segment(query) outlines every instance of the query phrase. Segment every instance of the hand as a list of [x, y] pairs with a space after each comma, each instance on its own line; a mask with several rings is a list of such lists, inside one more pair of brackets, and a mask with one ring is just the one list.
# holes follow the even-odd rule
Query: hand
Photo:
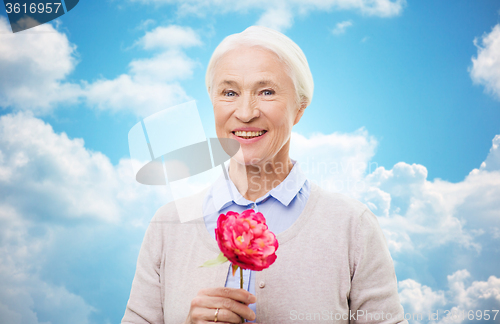
[[217, 323], [225, 324], [226, 323], [242, 323], [242, 318], [253, 321], [256, 317], [255, 313], [247, 306], [256, 302], [256, 297], [243, 289], [227, 288], [221, 287], [219, 288], [210, 288], [200, 290], [195, 298], [191, 302], [189, 314], [185, 323], [187, 324], [210, 323], [214, 323], [216, 310], [219, 309], [217, 317]]

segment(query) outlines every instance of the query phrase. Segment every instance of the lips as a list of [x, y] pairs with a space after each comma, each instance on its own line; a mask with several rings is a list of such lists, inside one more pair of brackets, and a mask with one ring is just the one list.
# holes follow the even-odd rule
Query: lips
[[243, 131], [237, 130], [239, 131], [233, 131], [232, 133], [236, 136], [242, 138], [248, 139], [262, 136], [263, 135], [267, 132], [266, 130], [256, 131]]
[[253, 132], [234, 131], [231, 133], [232, 137], [238, 141], [242, 144], [250, 144], [258, 141], [265, 137], [267, 133], [267, 131], [263, 130], [265, 131], [251, 133]]

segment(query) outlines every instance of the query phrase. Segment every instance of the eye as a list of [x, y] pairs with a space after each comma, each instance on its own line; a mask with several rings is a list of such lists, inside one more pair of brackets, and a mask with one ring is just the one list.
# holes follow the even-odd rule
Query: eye
[[223, 92], [224, 96], [229, 97], [235, 97], [236, 95], [236, 93], [234, 91], [230, 90], [226, 90]]
[[274, 94], [275, 92], [276, 91], [269, 89], [265, 89], [267, 90], [263, 90], [261, 93], [265, 96], [269, 96]]

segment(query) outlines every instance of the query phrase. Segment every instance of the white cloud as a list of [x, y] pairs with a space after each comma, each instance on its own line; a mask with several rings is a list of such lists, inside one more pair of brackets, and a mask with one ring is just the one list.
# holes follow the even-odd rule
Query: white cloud
[[415, 164], [411, 165], [403, 162], [398, 163], [390, 170], [381, 167], [366, 176], [364, 180], [366, 184], [365, 190], [356, 195], [366, 203], [379, 218], [380, 222], [384, 229], [392, 252], [415, 252], [423, 249], [431, 249], [451, 243], [459, 244], [457, 246], [480, 253], [483, 245], [497, 239], [500, 228], [500, 202], [497, 197], [500, 197], [500, 158], [499, 149], [500, 135], [493, 139], [492, 149], [479, 169], [472, 170], [463, 181], [453, 183], [437, 179], [431, 181], [427, 179], [427, 170], [424, 166]]
[[335, 27], [332, 31], [333, 34], [336, 35], [344, 34], [347, 28], [353, 25], [351, 21], [344, 21], [342, 22], [337, 23]]
[[263, 25], [280, 30], [284, 30], [292, 26], [294, 16], [302, 15], [312, 11], [353, 10], [365, 15], [383, 17], [391, 17], [399, 15], [402, 11], [406, 4], [406, 0], [294, 0], [290, 1], [274, 0], [249, 0], [236, 2], [227, 0], [190, 0], [186, 1], [176, 0], [129, 0], [132, 2], [139, 2], [147, 4], [160, 5], [173, 4], [178, 6], [179, 14], [183, 15], [188, 14], [205, 15], [208, 13], [213, 13], [224, 14], [230, 12], [240, 12], [245, 13], [251, 10], [258, 10], [265, 8], [257, 23], [259, 25]]
[[76, 103], [82, 89], [77, 85], [65, 82], [65, 78], [71, 73], [77, 64], [76, 53], [76, 46], [70, 43], [64, 33], [58, 31], [50, 24], [44, 24], [23, 32], [12, 33], [5, 17], [0, 17], [0, 106], [32, 111], [40, 113], [47, 113], [60, 103]]
[[[480, 249], [479, 245], [475, 242], [473, 233], [464, 229], [464, 222], [457, 218], [454, 208], [456, 202], [448, 198], [448, 193], [439, 181], [433, 182], [427, 180], [427, 170], [424, 166], [415, 164], [410, 165], [400, 161], [390, 170], [380, 167], [366, 177], [368, 191], [366, 196], [363, 192], [361, 196], [368, 202], [372, 202], [376, 207], [373, 211], [380, 216], [387, 216], [379, 220], [381, 224], [391, 237], [389, 241], [391, 245], [412, 249], [430, 248], [443, 245], [449, 242], [454, 242], [469, 248]], [[456, 189], [452, 184], [450, 188]], [[387, 195], [378, 197], [383, 193]]]
[[[82, 139], [69, 139], [64, 133], [56, 134], [50, 126], [28, 113], [18, 113], [0, 116], [0, 288], [0, 318], [11, 323], [94, 323], [91, 317], [100, 312], [100, 294], [104, 296], [118, 289], [123, 296], [129, 293], [130, 282], [115, 283], [111, 292], [107, 290], [117, 274], [117, 268], [127, 265], [127, 273], [133, 271], [139, 244], [148, 223], [157, 208], [170, 200], [165, 187], [159, 188], [136, 183], [130, 159], [123, 159], [115, 167], [103, 153], [87, 151]], [[111, 316], [102, 312], [99, 316]]]
[[[0, 316], [2, 322], [16, 324], [74, 323], [85, 324], [90, 323], [89, 318], [96, 310], [85, 301], [82, 297], [68, 291], [65, 287], [42, 280], [39, 275], [42, 264], [53, 243], [53, 239], [57, 231], [52, 227], [37, 225], [37, 220], [33, 220], [33, 215], [23, 215], [14, 207], [9, 205], [4, 197], [0, 203], [0, 288]], [[51, 203], [50, 199], [45, 203]], [[60, 259], [59, 264], [64, 263]]]
[[65, 133], [55, 134], [51, 126], [27, 113], [19, 113], [14, 115], [9, 114], [0, 117], [0, 168], [1, 172], [0, 187], [3, 191], [0, 200], [0, 205], [8, 206], [25, 217], [57, 223], [76, 223], [87, 220], [103, 222], [113, 224], [124, 221], [124, 212], [130, 207], [124, 207], [148, 196], [155, 201], [164, 201], [166, 197], [160, 197], [153, 187], [136, 184], [131, 161], [123, 158], [117, 166], [113, 166], [105, 155], [85, 149], [83, 139], [69, 139]]
[[278, 6], [280, 7], [275, 7], [267, 9], [262, 15], [259, 19], [256, 24], [257, 25], [268, 27], [276, 30], [283, 31], [291, 27], [293, 23], [293, 14], [290, 9], [283, 6]]
[[366, 130], [361, 129], [351, 134], [314, 134], [309, 139], [298, 133], [292, 133], [290, 156], [298, 160], [309, 179], [328, 190], [345, 193], [365, 202], [376, 215], [380, 216], [379, 220], [385, 231], [392, 252], [415, 251], [423, 248], [430, 249], [453, 242], [464, 248], [480, 252], [481, 246], [478, 239], [485, 235], [490, 238], [496, 238], [500, 229], [500, 220], [498, 212], [500, 208], [500, 172], [497, 167], [500, 163], [499, 146], [500, 136], [496, 136], [489, 154], [479, 169], [474, 169], [462, 182], [452, 183], [436, 179], [431, 181], [427, 179], [427, 170], [424, 166], [416, 164], [398, 163], [391, 169], [385, 169], [372, 160], [378, 143]]
[[135, 28], [138, 30], [143, 30], [143, 31], [151, 29], [150, 28], [150, 26], [153, 26], [157, 24], [157, 22], [153, 19], [148, 19], [141, 21], [139, 25]]
[[201, 41], [196, 33], [190, 27], [182, 27], [174, 25], [171, 25], [166, 27], [156, 27], [153, 31], [146, 33], [146, 35], [137, 42], [146, 50], [157, 49], [186, 48], [201, 45]]
[[[478, 281], [468, 284], [469, 276], [468, 271], [459, 271], [448, 277], [448, 290], [435, 290], [414, 280], [418, 278], [434, 281], [439, 274], [430, 263], [443, 262], [442, 268], [451, 268], [465, 264], [477, 273], [487, 277], [497, 267], [498, 247], [500, 240], [500, 174], [499, 135], [494, 138], [490, 152], [479, 169], [475, 169], [462, 181], [454, 183], [438, 179], [429, 180], [425, 166], [401, 162], [388, 169], [379, 166], [373, 161], [377, 143], [364, 129], [352, 134], [316, 134], [308, 138], [292, 132], [290, 156], [298, 160], [310, 180], [329, 190], [342, 192], [364, 201], [378, 217], [379, 223], [383, 229], [397, 269], [409, 279], [400, 282], [400, 296], [406, 307], [405, 313], [423, 313], [423, 320], [412, 323], [427, 323], [428, 315], [439, 309], [458, 310], [500, 309], [500, 279], [492, 275], [487, 281]], [[440, 323], [462, 323], [453, 320], [452, 316], [444, 319], [441, 311]]]
[[192, 77], [194, 69], [200, 65], [187, 56], [181, 49], [202, 45], [199, 37], [191, 28], [172, 25], [167, 27], [158, 27], [147, 33], [136, 43], [146, 50], [161, 50], [151, 58], [134, 60], [129, 65], [129, 74], [123, 74], [111, 80], [105, 78], [84, 86], [87, 103], [102, 110], [123, 111], [131, 111], [137, 115], [145, 117], [168, 107], [191, 100], [178, 81]]
[[500, 135], [496, 135], [492, 141], [492, 146], [488, 155], [485, 161], [481, 164], [480, 169], [480, 170], [489, 171], [500, 171]]
[[[76, 219], [82, 217], [103, 217], [109, 221], [117, 221], [120, 217], [119, 207], [113, 196], [117, 185], [115, 172], [107, 157], [97, 152], [90, 152], [84, 149], [82, 139], [71, 140], [64, 134], [58, 135], [53, 132], [50, 126], [26, 114], [5, 115], [0, 118], [0, 148], [4, 157], [2, 162], [3, 178], [0, 184], [5, 191], [1, 200], [10, 204], [25, 215], [30, 215], [35, 218], [37, 214], [43, 213], [55, 221], [67, 219]], [[99, 191], [93, 190], [94, 186], [98, 187]]]
[[130, 68], [130, 74], [139, 82], [151, 82], [160, 83], [186, 79], [192, 76], [193, 71], [198, 64], [186, 56], [183, 52], [172, 50], [162, 53], [150, 59], [134, 60], [129, 64]]
[[157, 82], [141, 82], [126, 74], [124, 74], [115, 79], [111, 80], [102, 79], [91, 84], [86, 87], [86, 99], [88, 104], [102, 110], [121, 111], [130, 111], [141, 117], [146, 117], [165, 108], [190, 100], [182, 87], [176, 83], [168, 84]]
[[[17, 324], [42, 324], [46, 323], [61, 324], [71, 323], [80, 324], [91, 324], [90, 317], [92, 313], [95, 313], [96, 309], [88, 304], [82, 297], [70, 292], [63, 286], [59, 286], [45, 282], [36, 275], [25, 269], [19, 269], [19, 263], [15, 265], [4, 257], [0, 257], [1, 262], [0, 271], [0, 285], [2, 288], [0, 291], [0, 317], [4, 323]], [[8, 251], [2, 251], [2, 256], [12, 257], [12, 248]], [[36, 254], [30, 253], [32, 258], [36, 258]], [[30, 263], [22, 265], [26, 266]]]
[[361, 129], [351, 134], [346, 134], [334, 133], [326, 135], [319, 133], [313, 134], [309, 139], [300, 134], [293, 132], [291, 141], [290, 156], [300, 162], [301, 167], [308, 177], [312, 181], [328, 190], [346, 193], [355, 197], [359, 191], [365, 190], [366, 186], [364, 177], [367, 170], [373, 170], [377, 167], [376, 163], [369, 162], [375, 153], [377, 142], [365, 129]]
[[416, 314], [423, 314], [423, 317], [427, 317], [426, 315], [436, 310], [437, 307], [443, 307], [446, 303], [446, 298], [443, 291], [433, 291], [430, 287], [423, 285], [412, 279], [407, 279], [398, 283], [400, 300], [405, 307], [405, 313]]
[[129, 65], [129, 72], [111, 80], [102, 78], [92, 82], [83, 81], [79, 85], [64, 81], [76, 66], [76, 46], [70, 43], [65, 34], [57, 30], [50, 24], [44, 24], [36, 27], [27, 32], [12, 34], [5, 19], [0, 16], [0, 107], [11, 107], [17, 110], [27, 110], [39, 115], [50, 113], [62, 104], [68, 105], [76, 103], [80, 100], [90, 106], [101, 110], [122, 111], [130, 111], [141, 116], [147, 116], [162, 109], [191, 99], [178, 82], [192, 76], [194, 69], [201, 65], [189, 57], [181, 50], [201, 44], [200, 38], [191, 28], [172, 25], [165, 27], [158, 27], [146, 34], [135, 43], [145, 50], [157, 50], [151, 58], [133, 60]]
[[487, 92], [491, 94], [498, 99], [500, 99], [500, 24], [496, 24], [493, 28], [491, 32], [482, 36], [480, 40], [474, 38], [474, 44], [478, 49], [477, 57], [472, 57], [472, 66], [469, 70], [473, 82], [485, 86]]
[[474, 316], [473, 320], [479, 321], [479, 317], [476, 318], [476, 311], [480, 311], [484, 320], [485, 310], [489, 310], [490, 320], [492, 322], [494, 314], [490, 310], [500, 308], [500, 279], [494, 276], [490, 276], [487, 281], [474, 281], [469, 284], [470, 280], [470, 273], [466, 270], [459, 270], [451, 275], [447, 276], [448, 290], [434, 290], [430, 287], [421, 284], [411, 279], [409, 279], [399, 282], [399, 293], [401, 301], [405, 308], [405, 313], [412, 314], [421, 314], [422, 321], [410, 321], [413, 323], [431, 323], [428, 318], [431, 314], [432, 323], [441, 324], [453, 324], [468, 323], [468, 316]]

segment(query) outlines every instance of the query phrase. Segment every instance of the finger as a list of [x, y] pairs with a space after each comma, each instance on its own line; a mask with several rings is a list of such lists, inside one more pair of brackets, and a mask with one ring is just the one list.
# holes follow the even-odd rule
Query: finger
[[[194, 320], [208, 321], [206, 322], [213, 323], [217, 318], [217, 323], [241, 323], [241, 317], [229, 310], [225, 309], [221, 309], [217, 312], [217, 309], [205, 308], [199, 308], [192, 312], [191, 318]], [[218, 313], [216, 317], [216, 312]]]
[[197, 296], [192, 300], [191, 304], [191, 308], [214, 309], [220, 309], [219, 313], [224, 310], [233, 313], [237, 318], [242, 317], [248, 320], [255, 320], [255, 313], [246, 305], [238, 301], [229, 298], [219, 297], [205, 296], [201, 296]]
[[247, 305], [251, 304], [256, 302], [256, 298], [254, 295], [243, 289], [239, 289], [224, 287], [219, 287], [215, 288], [211, 288], [199, 291], [200, 293], [208, 296], [219, 297], [229, 298], [243, 303]]

